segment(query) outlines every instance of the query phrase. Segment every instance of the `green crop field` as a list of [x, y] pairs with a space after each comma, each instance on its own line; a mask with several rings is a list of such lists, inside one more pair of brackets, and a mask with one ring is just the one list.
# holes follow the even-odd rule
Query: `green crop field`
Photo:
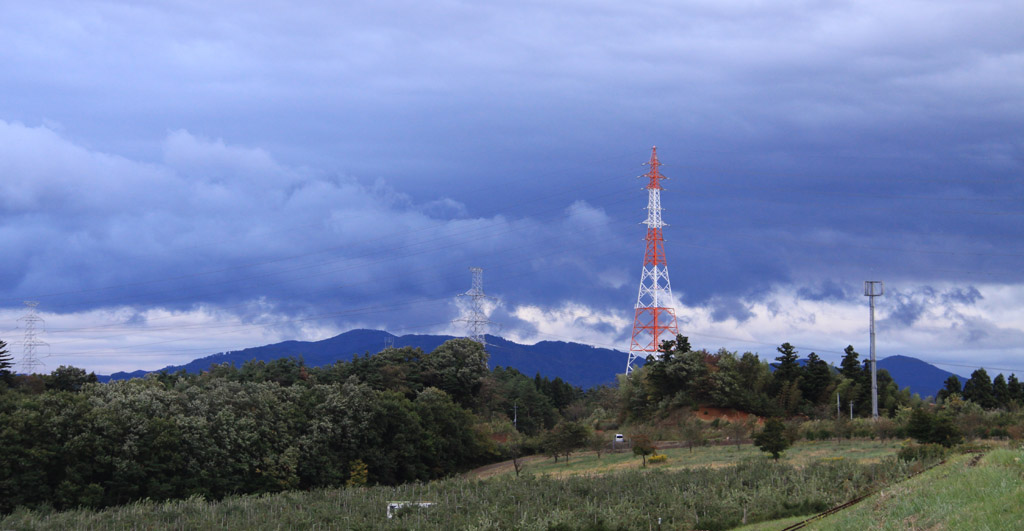
[[[213, 502], [198, 498], [164, 502], [143, 501], [103, 510], [33, 511], [22, 509], [0, 520], [0, 529], [368, 529], [652, 529], [710, 529], [766, 530], [783, 528], [864, 493], [876, 493], [853, 507], [812, 523], [809, 529], [1024, 529], [1024, 452], [1020, 448], [992, 450], [979, 460], [972, 454], [953, 456], [944, 464], [906, 480], [921, 463], [900, 463], [892, 455], [898, 444], [863, 441], [801, 443], [793, 448], [777, 463], [748, 446], [661, 450], [669, 461], [643, 469], [633, 454], [577, 455], [567, 465], [540, 458], [528, 465], [522, 478], [502, 469], [487, 479], [464, 477], [392, 487], [347, 488], [232, 497]], [[401, 509], [394, 518], [387, 518], [387, 505], [394, 501], [431, 502], [432, 507]]]
[[[844, 440], [838, 444], [834, 441], [799, 442], [785, 452], [780, 461], [796, 466], [802, 466], [819, 459], [850, 460], [861, 463], [873, 463], [896, 454], [900, 446], [900, 441], [886, 441]], [[616, 453], [604, 453], [599, 457], [593, 452], [573, 454], [567, 462], [561, 457], [557, 463], [551, 458], [531, 457], [526, 459], [525, 472], [530, 474], [559, 476], [604, 474], [642, 468], [642, 459], [627, 451]], [[692, 451], [686, 448], [668, 448], [658, 450], [658, 454], [663, 454], [669, 459], [659, 464], [648, 463], [648, 468], [671, 470], [699, 467], [718, 467], [731, 465], [745, 459], [765, 459], [766, 455], [751, 444], [743, 444], [738, 449], [735, 445], [694, 447]], [[471, 477], [490, 477], [515, 473], [511, 462], [498, 466], [492, 466], [473, 473]]]
[[[729, 529], [744, 523], [800, 515], [810, 515], [908, 475], [912, 467], [883, 455], [892, 452], [869, 443], [810, 443], [798, 446], [787, 454], [798, 466], [743, 449], [716, 447], [695, 449], [692, 455], [685, 449], [668, 450], [668, 463], [637, 470], [638, 459], [630, 455], [603, 456], [598, 462], [620, 459], [632, 468], [586, 473], [587, 455], [569, 461], [581, 473], [563, 476], [529, 472], [520, 479], [506, 473], [486, 480], [459, 478], [393, 487], [349, 488], [235, 497], [209, 502], [199, 498], [165, 502], [144, 501], [102, 510], [77, 510], [53, 513], [19, 510], [0, 521], [0, 529], [221, 529], [225, 528], [454, 529], [561, 529], [632, 529], [657, 527], [659, 521], [664, 529]], [[435, 504], [428, 508], [407, 509], [391, 520], [385, 516], [390, 501], [423, 501]], [[826, 459], [814, 460], [824, 450]], [[861, 464], [853, 455], [865, 456]]]

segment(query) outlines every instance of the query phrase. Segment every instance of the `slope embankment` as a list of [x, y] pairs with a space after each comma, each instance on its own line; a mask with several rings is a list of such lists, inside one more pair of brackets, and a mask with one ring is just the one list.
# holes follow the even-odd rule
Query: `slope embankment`
[[[883, 488], [858, 502], [826, 516], [809, 521], [802, 529], [819, 530], [921, 530], [930, 529], [983, 531], [989, 530], [1024, 529], [1024, 448], [998, 449], [982, 454], [965, 454], [952, 457], [942, 464], [901, 482]], [[791, 518], [740, 528], [744, 531], [791, 528], [803, 520]]]

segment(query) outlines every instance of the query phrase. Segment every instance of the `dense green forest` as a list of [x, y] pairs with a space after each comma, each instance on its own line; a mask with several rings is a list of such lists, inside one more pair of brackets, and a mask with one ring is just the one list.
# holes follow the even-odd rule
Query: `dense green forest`
[[[266, 492], [361, 483], [390, 484], [439, 478], [504, 456], [489, 434], [491, 424], [512, 427], [507, 419], [517, 409], [519, 429], [534, 434], [554, 426], [559, 414], [584, 393], [558, 379], [530, 378], [511, 369], [488, 370], [486, 351], [474, 341], [460, 339], [447, 342], [429, 354], [410, 348], [393, 349], [320, 368], [307, 368], [297, 359], [245, 363], [242, 367], [215, 366], [200, 375], [157, 373], [146, 378], [102, 384], [79, 368], [61, 367], [49, 375], [13, 375], [5, 369], [0, 391], [0, 511], [8, 512], [18, 505], [67, 507], [115, 505], [142, 498], [159, 499]], [[504, 422], [485, 422], [500, 417]]]
[[[659, 358], [649, 357], [645, 366], [635, 371], [631, 378], [620, 377], [619, 386], [624, 402], [624, 413], [627, 417], [640, 420], [682, 407], [705, 405], [736, 409], [767, 417], [835, 418], [838, 396], [843, 414], [848, 412], [848, 405], [853, 402], [855, 416], [868, 417], [872, 413], [870, 360], [861, 360], [853, 346], [846, 346], [839, 368], [830, 365], [813, 352], [807, 354], [805, 362], [801, 365], [799, 352], [789, 343], [782, 343], [773, 365], [749, 352], [739, 355], [724, 349], [711, 353], [705, 350], [693, 350], [685, 336], [679, 335], [676, 340], [663, 342], [662, 354]], [[984, 369], [977, 369], [962, 387], [957, 376], [951, 376], [937, 398], [940, 404], [957, 399], [967, 400], [985, 410], [1017, 408], [1024, 403], [1024, 391], [1014, 374], [1007, 379], [1000, 373], [993, 381]], [[877, 375], [879, 415], [892, 418], [903, 408], [922, 406], [921, 398], [910, 393], [909, 388], [900, 388], [888, 371], [879, 368]]]
[[[104, 507], [141, 499], [159, 500], [199, 496], [216, 500], [228, 495], [366, 484], [392, 485], [447, 477], [475, 466], [534, 452], [566, 457], [583, 446], [600, 450], [616, 431], [652, 439], [675, 438], [699, 445], [710, 439], [748, 440], [756, 426], [751, 422], [703, 422], [692, 415], [695, 408], [713, 406], [750, 412], [762, 417], [786, 418], [785, 437], [791, 442], [798, 438], [911, 436], [924, 443], [954, 444], [966, 437], [1020, 437], [1021, 386], [1016, 377], [991, 379], [980, 369], [962, 386], [952, 377], [935, 404], [925, 403], [897, 385], [883, 369], [878, 374], [881, 421], [863, 425], [848, 422], [846, 404], [852, 399], [857, 417], [870, 416], [870, 372], [851, 345], [837, 369], [810, 352], [804, 365], [797, 362], [799, 354], [788, 342], [781, 345], [773, 367], [753, 353], [693, 350], [685, 336], [663, 344], [663, 355], [619, 379], [618, 387], [600, 386], [585, 391], [558, 378], [527, 376], [512, 368], [489, 368], [484, 347], [467, 339], [450, 340], [428, 354], [413, 348], [390, 349], [321, 367], [306, 367], [301, 359], [214, 366], [201, 374], [158, 373], [139, 379], [101, 384], [80, 368], [61, 367], [46, 375], [14, 375], [9, 357], [0, 341], [0, 472], [0, 513], [18, 507]], [[842, 415], [836, 415], [836, 394], [843, 399]]]

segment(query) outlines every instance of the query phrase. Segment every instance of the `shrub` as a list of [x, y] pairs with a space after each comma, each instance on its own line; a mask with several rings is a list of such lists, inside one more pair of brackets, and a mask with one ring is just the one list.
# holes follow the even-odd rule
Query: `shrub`
[[906, 428], [907, 434], [923, 444], [938, 443], [948, 448], [960, 443], [964, 438], [950, 416], [945, 414], [935, 415], [922, 408], [915, 408], [910, 417]]
[[870, 438], [874, 436], [873, 421], [866, 419], [855, 419], [852, 423], [850, 436], [858, 438]]
[[897, 426], [892, 420], [882, 417], [875, 421], [872, 427], [875, 437], [884, 440], [892, 438], [896, 436]]
[[898, 453], [898, 459], [905, 462], [918, 461], [937, 461], [946, 457], [948, 450], [942, 445], [933, 443], [919, 444], [910, 443], [903, 446]]
[[989, 437], [994, 438], [1005, 439], [1011, 437], [1007, 429], [1001, 427], [997, 427], [989, 430]]
[[657, 464], [664, 463], [668, 461], [668, 457], [664, 454], [656, 454], [647, 459], [648, 462], [652, 464]]

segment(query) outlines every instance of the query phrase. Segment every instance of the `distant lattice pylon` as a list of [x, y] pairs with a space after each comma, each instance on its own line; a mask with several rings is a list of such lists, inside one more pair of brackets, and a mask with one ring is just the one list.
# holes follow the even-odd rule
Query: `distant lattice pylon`
[[485, 345], [488, 326], [493, 323], [487, 317], [485, 306], [488, 300], [494, 300], [483, 292], [482, 268], [476, 267], [471, 267], [472, 277], [472, 285], [470, 290], [458, 296], [469, 299], [469, 306], [464, 315], [454, 321], [466, 324], [468, 338]]
[[38, 302], [34, 301], [24, 301], [27, 308], [27, 313], [18, 319], [24, 328], [24, 339], [20, 342], [23, 348], [23, 353], [19, 365], [24, 374], [35, 374], [38, 368], [44, 364], [39, 360], [38, 347], [47, 347], [50, 345], [44, 341], [39, 340], [37, 336], [38, 330], [38, 326], [46, 324], [44, 320], [36, 314]]
[[645, 358], [650, 355], [659, 356], [661, 341], [675, 339], [678, 331], [665, 253], [662, 229], [666, 224], [662, 221], [660, 194], [662, 189], [660, 181], [665, 178], [659, 171], [660, 163], [654, 146], [649, 163], [649, 172], [641, 177], [649, 178], [646, 188], [648, 192], [647, 219], [642, 223], [647, 226], [646, 237], [646, 249], [635, 313], [628, 359], [626, 369], [627, 374], [631, 373], [634, 361], [638, 358]]

